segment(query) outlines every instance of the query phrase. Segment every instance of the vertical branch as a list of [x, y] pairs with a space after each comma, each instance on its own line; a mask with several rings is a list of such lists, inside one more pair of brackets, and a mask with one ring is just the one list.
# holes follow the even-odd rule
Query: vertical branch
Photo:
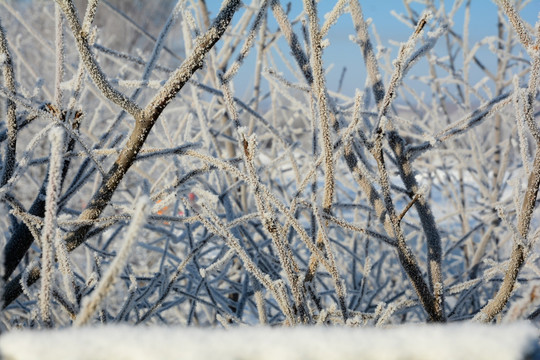
[[[5, 258], [4, 259], [4, 280], [7, 280], [12, 274], [30, 247], [34, 239], [29, 228], [24, 223], [20, 223], [15, 228], [4, 249]], [[76, 131], [78, 130], [80, 119], [75, 116], [76, 112], [74, 110], [76, 102], [80, 95], [83, 81], [84, 67], [81, 62], [78, 70], [73, 94], [68, 104], [70, 111], [64, 116], [60, 120], [65, 121], [73, 116], [72, 128]], [[48, 175], [43, 181], [38, 193], [28, 212], [29, 214], [40, 217], [44, 217], [45, 205], [45, 197]], [[85, 20], [82, 27], [89, 29], [95, 13], [92, 9], [99, 0], [91, 0], [86, 11]], [[64, 181], [72, 157], [65, 157], [62, 173], [62, 181]], [[70, 152], [75, 147], [75, 137], [71, 137], [68, 143], [67, 152]]]
[[313, 75], [309, 65], [309, 61], [303, 50], [295, 33], [293, 32], [292, 27], [285, 13], [278, 0], [272, 0], [271, 7], [275, 18], [292, 51], [292, 54], [299, 66], [308, 84], [311, 86], [313, 82]]
[[[468, 0], [465, 5], [465, 9], [463, 31], [463, 42], [461, 47], [463, 58], [463, 81], [468, 84], [470, 78], [469, 74], [470, 70], [469, 43], [470, 15], [470, 9], [471, 1]], [[467, 207], [466, 194], [465, 195], [466, 190], [463, 170], [460, 166], [458, 170], [459, 198], [462, 214], [460, 217], [462, 224], [462, 229], [463, 233], [467, 233], [469, 229], [468, 221], [465, 216]], [[470, 107], [471, 90], [469, 86], [464, 86], [464, 105], [468, 110]], [[469, 258], [468, 249], [465, 247], [464, 255], [467, 259]]]
[[59, 127], [51, 128], [49, 136], [51, 147], [50, 155], [49, 178], [46, 195], [45, 216], [41, 239], [42, 261], [42, 269], [43, 277], [41, 283], [41, 289], [39, 298], [41, 317], [45, 324], [51, 327], [50, 309], [54, 264], [54, 239], [56, 235], [58, 199], [60, 195], [61, 174], [63, 159], [62, 155], [64, 143], [63, 136], [63, 129]]
[[236, 252], [238, 256], [241, 260], [246, 270], [250, 273], [269, 291], [273, 294], [283, 312], [287, 317], [291, 325], [295, 323], [293, 315], [289, 305], [287, 296], [283, 296], [287, 291], [280, 286], [285, 286], [281, 279], [275, 282], [258, 267], [238, 241], [224, 225], [219, 218], [212, 213], [206, 206], [205, 204], [201, 204], [201, 210], [205, 216], [197, 215], [202, 224], [210, 231], [216, 235], [222, 237], [226, 242], [228, 247]]
[[111, 101], [129, 113], [135, 118], [139, 118], [141, 110], [138, 105], [133, 102], [125, 95], [112, 87], [108, 81], [106, 76], [99, 66], [96, 60], [88, 42], [88, 35], [84, 30], [79, 21], [75, 7], [71, 0], [56, 0], [59, 5], [63, 10], [76, 42], [79, 53], [90, 76], [103, 95]]
[[[527, 91], [527, 101], [523, 102], [523, 113], [528, 124], [532, 135], [536, 142], [536, 150], [532, 169], [528, 177], [527, 186], [518, 215], [517, 230], [519, 234], [514, 234], [514, 242], [509, 264], [502, 283], [494, 298], [476, 315], [474, 319], [481, 322], [489, 322], [505, 308], [514, 290], [518, 275], [525, 262], [529, 250], [530, 242], [529, 236], [530, 226], [540, 184], [540, 137], [537, 126], [533, 117], [533, 102], [536, 96], [540, 79], [540, 22], [537, 23], [537, 38], [533, 46], [521, 18], [507, 0], [501, 0], [501, 6], [509, 18], [522, 44], [532, 55], [532, 63]], [[529, 243], [524, 243], [522, 239], [526, 239]], [[519, 117], [518, 111], [515, 117]]]
[[531, 44], [531, 39], [530, 35], [527, 30], [523, 21], [516, 10], [512, 5], [509, 0], [499, 0], [498, 3], [509, 19], [516, 32], [521, 43], [528, 52]]
[[344, 322], [347, 322], [348, 316], [346, 301], [346, 291], [344, 281], [339, 273], [332, 248], [326, 232], [326, 227], [323, 221], [323, 217], [322, 213], [318, 207], [314, 203], [314, 212], [318, 227], [318, 238], [321, 238], [323, 243], [328, 260], [329, 264], [331, 267], [329, 271], [335, 285], [336, 293], [338, 300], [340, 309]]
[[[322, 59], [322, 38], [318, 22], [318, 18], [316, 4], [314, 0], [304, 0], [304, 8], [308, 16], [309, 22], [309, 29], [311, 49], [311, 67], [313, 71], [313, 76], [312, 93], [318, 105], [319, 127], [321, 136], [325, 177], [324, 182], [324, 192], [322, 202], [322, 209], [325, 214], [330, 214], [331, 212], [335, 189], [335, 181], [333, 151], [333, 146], [331, 138], [329, 112], [328, 104]], [[317, 257], [312, 253], [305, 279], [309, 283], [314, 276], [318, 265]], [[323, 245], [322, 233], [319, 232], [317, 239], [318, 247], [321, 249]], [[345, 311], [343, 316], [346, 317]]]
[[[491, 200], [494, 204], [502, 197], [501, 190], [503, 184], [504, 170], [504, 160], [502, 156], [502, 136], [503, 116], [498, 111], [495, 115], [493, 131], [493, 143], [495, 147], [495, 151], [493, 155], [492, 169], [491, 194]], [[483, 235], [482, 240], [471, 258], [471, 266], [473, 270], [470, 276], [472, 278], [476, 277], [478, 265], [484, 254], [487, 243], [492, 237], [498, 243], [498, 237], [492, 230], [499, 222], [499, 218], [494, 218], [487, 232]], [[497, 47], [500, 53], [506, 52], [510, 53], [512, 49], [512, 44], [513, 38], [512, 33], [512, 29], [508, 26], [505, 45], [504, 37], [505, 31], [502, 9], [497, 9], [497, 31], [498, 43]], [[503, 92], [505, 86], [504, 81], [508, 72], [508, 68], [509, 56], [497, 56], [497, 71], [495, 81], [495, 95], [500, 96]], [[468, 256], [468, 249], [472, 247], [472, 238], [468, 242], [469, 245], [465, 247], [465, 255]]]
[[257, 31], [263, 22], [263, 20], [267, 11], [268, 4], [268, 0], [263, 0], [259, 10], [255, 18], [244, 43], [237, 58], [234, 63], [230, 66], [226, 72], [222, 77], [225, 83], [230, 81], [236, 74], [240, 68], [252, 47], [255, 41]]
[[[501, 184], [498, 182], [499, 174], [501, 170], [501, 156], [502, 124], [502, 117], [498, 112], [495, 116], [494, 135], [494, 142], [496, 149], [493, 158], [493, 171], [492, 188], [494, 196], [494, 202], [498, 200]], [[501, 95], [503, 90], [503, 81], [507, 72], [508, 58], [504, 58], [498, 57], [497, 62], [497, 77], [495, 81], [495, 90], [496, 96]], [[502, 15], [500, 8], [497, 13], [498, 45], [498, 50], [503, 51], [504, 47], [503, 43], [504, 39], [504, 29]], [[507, 51], [510, 51], [510, 43], [507, 42]], [[512, 38], [509, 33], [508, 37], [508, 41]]]
[[200, 12], [203, 18], [203, 22], [205, 26], [205, 28], [209, 28], [210, 26], [210, 21], [208, 9], [206, 4], [206, 0], [198, 0], [197, 3], [198, 3], [200, 8]]
[[55, 99], [54, 101], [58, 109], [62, 109], [62, 92], [61, 85], [63, 81], [64, 77], [64, 70], [65, 52], [64, 43], [63, 20], [62, 13], [60, 8], [58, 4], [55, 4], [55, 9], [56, 41], [55, 45], [56, 49], [56, 67], [55, 71], [56, 75], [55, 80]]
[[[3, 251], [4, 255], [4, 264], [3, 274], [4, 280], [7, 280], [12, 274], [30, 247], [34, 239], [31, 230], [22, 222], [16, 228], [14, 233], [8, 241]], [[28, 167], [31, 158], [36, 145], [47, 133], [56, 124], [50, 123], [33, 138], [28, 144], [11, 177], [5, 185], [1, 188], [0, 193], [4, 194], [8, 193], [18, 180], [24, 173]], [[45, 181], [39, 191], [40, 198], [35, 200], [29, 211], [31, 214], [39, 213], [43, 217], [45, 201], [40, 197], [44, 197], [46, 193], [46, 183]]]
[[[261, 99], [260, 98], [261, 87], [262, 71], [263, 66], [266, 52], [266, 47], [265, 42], [267, 34], [267, 26], [268, 10], [267, 8], [263, 15], [262, 21], [259, 31], [259, 40], [257, 48], [257, 58], [254, 73], [253, 96], [252, 100], [250, 101], [250, 105], [252, 104], [254, 110], [256, 113], [259, 109]], [[251, 134], [254, 128], [255, 123], [255, 119], [253, 117], [249, 124], [248, 134]]]
[[420, 302], [432, 321], [439, 322], [444, 322], [445, 318], [433, 295], [424, 280], [416, 259], [413, 253], [407, 244], [400, 224], [400, 220], [397, 216], [391, 195], [389, 177], [386, 168], [383, 152], [383, 133], [379, 131], [373, 151], [373, 155], [378, 164], [383, 197], [397, 243], [398, 255], [401, 263], [412, 284], [415, 291], [419, 298]]
[[402, 43], [398, 52], [398, 56], [394, 62], [394, 70], [387, 89], [379, 107], [378, 123], [375, 129], [378, 133], [381, 124], [382, 118], [386, 116], [389, 109], [393, 101], [396, 97], [398, 87], [401, 83], [406, 71], [408, 68], [411, 59], [407, 59], [412, 53], [417, 41], [420, 36], [423, 29], [432, 13], [426, 12], [421, 17], [418, 22], [414, 32], [409, 38], [406, 43]]
[[[464, 21], [462, 50], [463, 56], [463, 79], [465, 83], [469, 83], [469, 72], [470, 68], [469, 53], [469, 38], [470, 16], [470, 8], [471, 0], [468, 0], [465, 6], [465, 12]], [[465, 88], [465, 96], [464, 94], [465, 106], [466, 108], [470, 108], [470, 89], [467, 85]]]
[[[234, 105], [230, 88], [228, 84], [237, 73], [254, 44], [258, 29], [265, 23], [266, 15], [269, 3], [268, 0], [263, 0], [257, 13], [242, 47], [236, 59], [221, 77], [221, 81], [229, 117], [231, 117], [236, 127], [239, 123]], [[241, 185], [239, 191], [243, 209], [247, 210], [247, 198], [245, 185]], [[235, 150], [231, 148], [228, 155], [230, 156], [235, 154]], [[234, 146], [230, 141], [227, 146]], [[234, 115], [230, 112], [234, 110]], [[230, 131], [229, 127], [226, 132]]]
[[55, 251], [58, 261], [60, 271], [63, 276], [63, 281], [64, 289], [67, 295], [68, 300], [75, 304], [76, 300], [75, 290], [76, 284], [74, 275], [72, 267], [69, 258], [69, 254], [67, 250], [66, 245], [62, 238], [60, 229], [58, 229], [55, 238]]
[[529, 80], [526, 92], [526, 98], [524, 112], [526, 122], [533, 137], [538, 145], [540, 144], [540, 130], [534, 118], [534, 104], [540, 83], [540, 20], [537, 24], [536, 33], [537, 38], [534, 45], [531, 48], [536, 50], [531, 51], [532, 57], [532, 64], [530, 69]]
[[254, 296], [258, 314], [259, 322], [263, 326], [268, 324], [268, 320], [266, 308], [265, 303], [264, 296], [260, 282], [252, 275], [250, 280], [253, 285]]
[[244, 156], [249, 178], [249, 184], [254, 194], [257, 208], [263, 224], [268, 233], [269, 233], [278, 252], [278, 256], [290, 284], [292, 293], [300, 316], [305, 323], [307, 320], [307, 316], [302, 287], [297, 275], [298, 267], [294, 259], [292, 251], [289, 244], [285, 238], [283, 227], [278, 223], [272, 208], [270, 206], [266, 206], [263, 194], [261, 191], [260, 182], [258, 178], [253, 164], [256, 148], [256, 141], [254, 135], [246, 139], [246, 134], [241, 134], [244, 151]]
[[[15, 167], [16, 159], [17, 132], [18, 128], [16, 117], [16, 104], [11, 100], [7, 98], [7, 110], [6, 123], [8, 131], [7, 132], [8, 137], [3, 169], [0, 181], [0, 186], [4, 186], [11, 177]], [[5, 87], [13, 94], [15, 94], [15, 79], [12, 60], [7, 40], [5, 31], [0, 21], [0, 56], [3, 60], [0, 64], [3, 69]]]
[[384, 86], [380, 73], [378, 64], [368, 32], [367, 27], [360, 4], [358, 0], [350, 0], [350, 4], [349, 4], [351, 15], [355, 28], [362, 52], [368, 75], [377, 106], [380, 110], [385, 93]]
[[535, 208], [536, 200], [540, 183], [540, 147], [537, 147], [532, 170], [528, 178], [527, 187], [519, 213], [517, 229], [519, 233], [514, 235], [514, 243], [508, 267], [507, 267], [502, 284], [493, 299], [488, 302], [474, 318], [475, 321], [484, 322], [491, 322], [497, 314], [503, 310], [508, 302], [514, 290], [518, 274], [525, 262], [528, 252], [527, 244], [524, 244], [518, 237], [527, 240], [533, 212]]
[[426, 237], [427, 244], [428, 276], [429, 284], [435, 300], [435, 310], [439, 319], [445, 319], [444, 306], [444, 291], [442, 267], [442, 254], [441, 237], [431, 209], [424, 196], [418, 196], [420, 189], [414, 173], [410, 159], [407, 158], [407, 154], [405, 148], [405, 141], [394, 131], [388, 132], [388, 140], [396, 158], [401, 179], [408, 191], [415, 195], [414, 199], [418, 199], [414, 203], [415, 208], [418, 213], [421, 225]]
[[[356, 28], [368, 74], [379, 112], [379, 126], [382, 118], [385, 114], [395, 94], [397, 86], [400, 82], [404, 73], [407, 55], [412, 52], [415, 42], [425, 25], [429, 14], [424, 14], [418, 22], [415, 31], [407, 43], [401, 46], [398, 57], [395, 62], [395, 70], [387, 92], [385, 92], [379, 71], [377, 61], [369, 37], [360, 5], [357, 0], [350, 0], [351, 15]], [[441, 239], [431, 209], [423, 197], [415, 203], [415, 207], [419, 214], [421, 222], [428, 244], [428, 276], [434, 303], [430, 305], [435, 315], [434, 320], [444, 321], [444, 295], [442, 269], [442, 260]], [[419, 189], [410, 160], [407, 156], [404, 141], [394, 129], [388, 133], [389, 144], [396, 156], [397, 164], [401, 178], [409, 192], [417, 194]], [[402, 246], [400, 259], [406, 260], [403, 265], [413, 269], [417, 266], [415, 258], [410, 259], [408, 254], [412, 255], [411, 250]], [[417, 282], [416, 289], [423, 289], [423, 281], [413, 280], [412, 274], [420, 271], [418, 269], [409, 271], [412, 280]], [[377, 160], [380, 170], [383, 163], [382, 152]], [[388, 214], [389, 212], [388, 205], [391, 198], [384, 196]], [[376, 141], [381, 141], [381, 145], [376, 143], [382, 150], [382, 137], [378, 136]], [[393, 234], [397, 235], [395, 227], [392, 220]], [[431, 295], [424, 300], [430, 304]]]
[[315, 0], [304, 0], [304, 6], [309, 18], [309, 29], [312, 51], [312, 57], [311, 61], [314, 79], [313, 90], [315, 96], [319, 107], [319, 125], [321, 132], [321, 138], [323, 146], [323, 152], [325, 176], [323, 204], [323, 211], [330, 214], [334, 195], [335, 179], [334, 173], [333, 148], [331, 139], [328, 103], [326, 93], [326, 87], [322, 59], [322, 40], [318, 22], [318, 18]]

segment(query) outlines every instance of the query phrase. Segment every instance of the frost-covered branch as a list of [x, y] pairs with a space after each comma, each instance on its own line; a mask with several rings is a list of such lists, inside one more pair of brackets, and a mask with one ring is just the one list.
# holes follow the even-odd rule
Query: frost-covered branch
[[77, 48], [87, 70], [92, 79], [103, 95], [107, 97], [111, 101], [129, 113], [135, 118], [139, 118], [141, 110], [139, 106], [130, 100], [128, 97], [112, 87], [107, 79], [107, 77], [98, 64], [88, 42], [88, 38], [89, 34], [85, 32], [78, 19], [76, 8], [71, 0], [57, 0], [58, 4], [62, 8], [77, 44]]
[[[16, 117], [16, 105], [14, 101], [8, 98], [6, 102], [7, 111], [6, 115], [7, 135], [7, 141], [5, 155], [0, 182], [0, 186], [5, 185], [11, 176], [15, 168], [17, 140], [18, 125]], [[4, 85], [13, 95], [16, 92], [14, 71], [12, 57], [9, 49], [5, 31], [0, 21], [0, 59], [1, 57], [0, 65], [2, 69]]]

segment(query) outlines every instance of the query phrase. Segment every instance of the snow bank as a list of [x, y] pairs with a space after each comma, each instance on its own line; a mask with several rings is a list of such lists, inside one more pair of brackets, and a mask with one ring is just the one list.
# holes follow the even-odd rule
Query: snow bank
[[389, 329], [323, 327], [285, 328], [242, 327], [228, 330], [218, 329], [114, 326], [43, 331], [12, 331], [0, 337], [0, 351], [4, 360], [43, 359], [114, 359], [118, 360], [129, 359], [221, 359], [281, 360], [294, 359], [330, 360], [335, 359], [481, 359], [540, 359], [537, 331], [532, 325], [522, 323], [495, 327], [469, 324], [440, 326], [430, 325], [418, 326], [406, 326]]

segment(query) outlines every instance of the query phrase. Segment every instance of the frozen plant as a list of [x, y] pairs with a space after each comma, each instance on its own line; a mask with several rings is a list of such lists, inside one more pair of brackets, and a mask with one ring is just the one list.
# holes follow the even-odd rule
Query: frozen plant
[[[540, 23], [528, 24], [519, 16], [527, 1], [498, 0], [496, 34], [472, 43], [471, 1], [454, 1], [449, 9], [442, 1], [404, 1], [404, 12], [393, 14], [410, 28], [408, 40], [393, 47], [380, 41], [375, 23], [366, 18], [359, 0], [339, 0], [325, 16], [316, 0], [284, 4], [278, 0], [224, 1], [219, 9], [204, 0], [163, 1], [154, 10], [144, 2], [94, 0], [86, 2], [65, 0], [43, 3], [0, 1], [0, 143], [0, 178], [2, 270], [2, 331], [20, 327], [62, 327], [101, 323], [197, 325], [201, 326], [333, 324], [384, 326], [403, 323], [472, 321], [486, 323], [538, 318], [538, 215], [536, 209], [540, 175], [539, 83], [540, 79]], [[336, 91], [329, 87], [329, 67], [324, 56], [335, 48], [329, 37], [336, 24], [347, 23], [365, 78], [351, 97], [341, 91], [345, 70]], [[462, 15], [464, 27], [455, 26]]]

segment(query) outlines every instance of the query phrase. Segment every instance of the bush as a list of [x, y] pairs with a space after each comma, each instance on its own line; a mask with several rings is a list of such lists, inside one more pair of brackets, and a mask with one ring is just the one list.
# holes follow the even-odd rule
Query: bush
[[[305, 0], [302, 15], [294, 19], [278, 0], [262, 0], [241, 6], [239, 0], [227, 0], [212, 21], [205, 1], [176, 3], [156, 36], [151, 34], [157, 22], [148, 8], [147, 21], [138, 21], [107, 1], [90, 0], [84, 12], [68, 0], [58, 0], [55, 6], [5, 2], [0, 31], [1, 97], [5, 99], [0, 197], [7, 215], [1, 223], [4, 243], [3, 328], [78, 326], [91, 323], [237, 324], [326, 324], [373, 325], [470, 320], [488, 323], [535, 317], [540, 313], [536, 241], [540, 234], [534, 211], [540, 179], [538, 88], [540, 65], [540, 23], [533, 28], [518, 16], [523, 2], [499, 1], [498, 34], [469, 45], [469, 2], [456, 2], [450, 10], [428, 3], [420, 14], [406, 1], [407, 14], [400, 18], [411, 26], [410, 40], [400, 44], [395, 57], [384, 44], [374, 45], [358, 0], [338, 1], [323, 22], [314, 0]], [[366, 86], [351, 97], [328, 90], [322, 54], [333, 50], [324, 39], [332, 26], [348, 17], [352, 18], [351, 36], [366, 67]], [[249, 55], [255, 58], [251, 83], [236, 77], [240, 68], [247, 72]], [[462, 35], [452, 21], [463, 6], [466, 26]], [[475, 82], [472, 68], [482, 71], [483, 77]], [[420, 81], [428, 91], [420, 94], [415, 86]], [[181, 33], [183, 46], [169, 39]], [[235, 85], [247, 96], [236, 95]]]

